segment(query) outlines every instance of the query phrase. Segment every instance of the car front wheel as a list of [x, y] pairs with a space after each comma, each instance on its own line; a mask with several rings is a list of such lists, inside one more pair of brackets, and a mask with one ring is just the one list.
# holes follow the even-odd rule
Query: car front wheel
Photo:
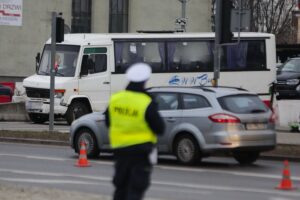
[[87, 128], [82, 128], [76, 133], [75, 144], [75, 152], [79, 153], [80, 151], [82, 141], [83, 142], [85, 142], [86, 148], [87, 157], [91, 158], [96, 157], [98, 156], [100, 152], [96, 138], [94, 132]]
[[185, 134], [176, 139], [175, 145], [174, 147], [174, 151], [178, 161], [183, 164], [187, 165], [191, 165], [196, 164], [196, 163], [201, 161], [200, 150], [199, 146], [195, 138], [190, 135]]
[[259, 158], [260, 152], [255, 151], [251, 152], [250, 150], [250, 152], [244, 151], [246, 152], [242, 151], [235, 151], [237, 152], [233, 152], [233, 157], [242, 165], [248, 165], [253, 163]]

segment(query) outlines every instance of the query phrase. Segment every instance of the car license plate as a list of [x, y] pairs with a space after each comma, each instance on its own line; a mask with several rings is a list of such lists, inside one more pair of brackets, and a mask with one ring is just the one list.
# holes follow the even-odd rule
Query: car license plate
[[267, 124], [261, 123], [250, 123], [246, 124], [246, 129], [249, 130], [262, 130], [267, 129]]
[[28, 102], [27, 103], [27, 109], [32, 110], [42, 109], [42, 102], [40, 101], [30, 101]]

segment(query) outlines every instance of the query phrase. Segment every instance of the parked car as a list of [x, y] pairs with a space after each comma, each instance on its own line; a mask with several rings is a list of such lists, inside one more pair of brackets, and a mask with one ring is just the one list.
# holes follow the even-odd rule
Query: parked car
[[275, 90], [277, 98], [277, 99], [290, 98], [299, 98], [300, 100], [300, 57], [296, 57], [298, 58], [293, 58], [286, 61], [285, 63], [278, 67], [277, 74], [277, 76], [275, 84]]
[[[158, 137], [158, 149], [161, 154], [174, 154], [180, 162], [184, 164], [193, 164], [199, 161], [203, 158], [219, 151], [229, 153], [241, 164], [249, 164], [254, 162], [258, 159], [261, 152], [271, 150], [275, 148], [276, 142], [274, 119], [272, 112], [262, 101], [257, 95], [241, 89], [216, 87], [162, 87], [158, 88], [150, 88], [148, 91], [158, 104], [159, 109], [166, 125], [165, 135]], [[110, 150], [108, 135], [108, 131], [104, 122], [104, 114], [96, 112], [81, 117], [73, 122], [70, 129], [70, 145], [78, 153], [80, 148], [80, 144], [83, 139], [87, 145], [87, 153], [89, 157], [97, 156], [101, 152]]]
[[12, 101], [13, 92], [11, 88], [7, 86], [0, 84], [0, 103], [7, 103]]

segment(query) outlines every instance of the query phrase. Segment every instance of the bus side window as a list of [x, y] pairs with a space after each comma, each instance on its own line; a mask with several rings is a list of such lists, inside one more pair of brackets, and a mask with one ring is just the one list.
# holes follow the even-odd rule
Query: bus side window
[[105, 54], [96, 54], [95, 57], [95, 73], [104, 72], [107, 70], [107, 55]]
[[162, 42], [148, 41], [138, 42], [134, 42], [128, 41], [130, 42], [115, 42], [115, 65], [116, 67], [115, 72], [118, 73], [125, 73], [126, 69], [131, 65], [138, 62], [144, 62], [148, 64], [152, 67], [152, 70], [154, 73], [166, 71], [165, 68], [165, 54], [164, 43]]

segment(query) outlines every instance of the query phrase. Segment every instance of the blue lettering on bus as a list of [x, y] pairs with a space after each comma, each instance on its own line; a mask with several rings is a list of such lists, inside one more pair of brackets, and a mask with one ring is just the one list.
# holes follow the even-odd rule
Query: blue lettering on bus
[[208, 74], [202, 74], [202, 75], [190, 77], [177, 75], [172, 76], [168, 81], [169, 85], [184, 86], [188, 85], [195, 86], [203, 86], [211, 83], [211, 79], [208, 76]]

